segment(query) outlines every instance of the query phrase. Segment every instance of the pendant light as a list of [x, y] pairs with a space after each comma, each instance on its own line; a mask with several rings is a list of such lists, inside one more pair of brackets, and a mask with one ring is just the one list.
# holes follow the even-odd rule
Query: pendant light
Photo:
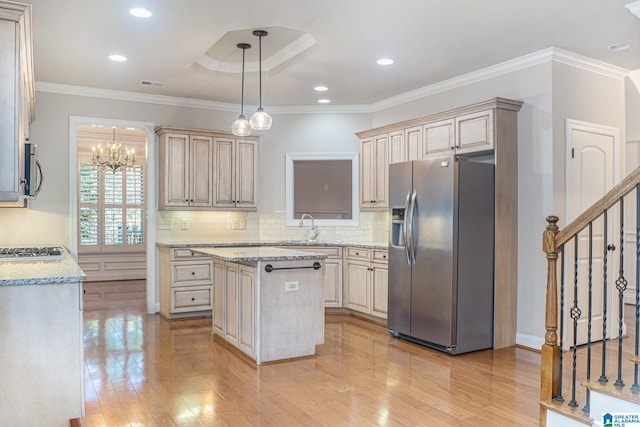
[[251, 127], [255, 130], [269, 130], [272, 124], [272, 119], [269, 114], [264, 111], [262, 103], [262, 87], [261, 64], [261, 39], [269, 34], [268, 32], [263, 30], [253, 30], [253, 35], [259, 37], [259, 106], [256, 112], [252, 115], [250, 119], [250, 123]]
[[241, 49], [243, 53], [242, 60], [242, 72], [241, 95], [241, 111], [238, 119], [234, 121], [231, 127], [232, 133], [236, 136], [247, 136], [251, 135], [251, 127], [249, 123], [243, 114], [244, 90], [245, 57], [245, 53], [246, 49], [251, 48], [251, 45], [246, 43], [240, 43], [236, 46]]

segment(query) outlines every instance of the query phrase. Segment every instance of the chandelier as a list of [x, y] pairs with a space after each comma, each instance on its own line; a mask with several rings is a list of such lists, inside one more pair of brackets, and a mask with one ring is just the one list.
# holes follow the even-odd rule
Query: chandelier
[[111, 170], [112, 173], [121, 168], [131, 168], [135, 163], [135, 154], [133, 149], [123, 149], [121, 143], [117, 142], [115, 136], [115, 126], [113, 129], [113, 137], [112, 141], [108, 142], [106, 148], [103, 148], [99, 143], [97, 147], [93, 146], [93, 155], [92, 159], [94, 165], [103, 170], [107, 168]]

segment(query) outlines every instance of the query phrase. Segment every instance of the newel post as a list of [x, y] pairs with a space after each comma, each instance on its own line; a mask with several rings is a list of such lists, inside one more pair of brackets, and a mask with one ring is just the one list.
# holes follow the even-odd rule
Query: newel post
[[558, 250], [555, 239], [559, 229], [557, 225], [558, 220], [558, 216], [549, 216], [547, 219], [548, 224], [543, 234], [543, 250], [546, 254], [547, 264], [546, 303], [545, 318], [545, 342], [541, 349], [541, 381], [540, 396], [541, 400], [550, 400], [559, 394], [559, 360], [560, 350], [557, 337], [558, 321], [557, 270], [556, 270], [558, 255]]

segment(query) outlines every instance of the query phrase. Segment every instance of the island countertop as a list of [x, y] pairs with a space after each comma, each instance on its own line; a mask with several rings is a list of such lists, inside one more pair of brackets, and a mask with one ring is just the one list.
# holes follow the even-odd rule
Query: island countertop
[[61, 283], [73, 283], [85, 280], [86, 275], [71, 256], [65, 248], [64, 250], [64, 258], [59, 260], [42, 260], [34, 261], [9, 259], [0, 261], [0, 286], [33, 285], [58, 284]]
[[234, 241], [201, 239], [203, 240], [172, 240], [158, 241], [156, 245], [174, 248], [191, 248], [195, 250], [197, 248], [214, 247], [218, 248], [229, 247], [241, 248], [258, 247], [293, 246], [326, 247], [358, 247], [384, 250], [388, 249], [388, 244], [383, 242], [347, 242], [339, 240], [292, 240], [270, 241]]
[[195, 252], [202, 253], [224, 261], [235, 262], [280, 261], [320, 259], [324, 259], [328, 255], [319, 253], [262, 246], [249, 246], [247, 247], [218, 247], [214, 248], [198, 247], [190, 247]]

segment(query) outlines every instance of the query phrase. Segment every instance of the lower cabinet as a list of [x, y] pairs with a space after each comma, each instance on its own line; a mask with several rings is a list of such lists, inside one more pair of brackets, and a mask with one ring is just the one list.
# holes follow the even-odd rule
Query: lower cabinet
[[317, 246], [281, 246], [285, 249], [289, 249], [321, 253], [326, 254], [324, 273], [324, 306], [329, 307], [338, 308], [343, 307], [343, 247]]
[[388, 254], [386, 250], [372, 249], [353, 247], [346, 247], [344, 275], [345, 299], [345, 306], [355, 311], [386, 319], [387, 315], [388, 295]]
[[159, 252], [159, 265], [160, 314], [167, 319], [201, 316], [211, 314], [213, 298], [213, 265], [210, 257], [196, 253], [187, 248], [172, 248], [160, 247]]
[[213, 328], [214, 334], [222, 337], [230, 344], [236, 347], [251, 358], [255, 358], [256, 323], [254, 318], [256, 310], [256, 277], [255, 268], [235, 263], [213, 260], [214, 278], [214, 299]]

